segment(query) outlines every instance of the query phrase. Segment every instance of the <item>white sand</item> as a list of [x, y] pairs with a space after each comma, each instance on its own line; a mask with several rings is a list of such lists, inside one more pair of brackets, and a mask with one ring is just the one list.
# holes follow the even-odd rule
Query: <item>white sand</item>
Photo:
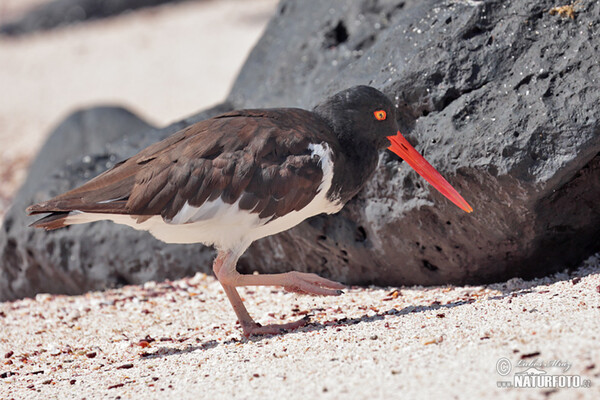
[[[215, 279], [202, 274], [180, 281], [134, 286], [77, 296], [40, 295], [30, 299], [0, 304], [0, 358], [0, 363], [0, 398], [81, 399], [119, 398], [126, 399], [199, 399], [351, 398], [355, 399], [440, 398], [490, 399], [505, 398], [598, 399], [600, 394], [600, 263], [597, 256], [572, 275], [563, 274], [528, 282], [517, 279], [501, 284], [473, 287], [421, 287], [399, 288], [396, 296], [393, 288], [349, 289], [345, 295], [333, 299], [293, 295], [271, 287], [242, 291], [249, 310], [261, 323], [295, 320], [308, 311], [314, 324], [284, 335], [244, 339], [227, 300]], [[592, 388], [499, 389], [496, 382], [513, 379], [515, 373], [525, 370], [518, 362], [551, 362], [555, 360], [570, 365], [568, 371], [555, 367], [539, 367], [549, 375], [577, 375]], [[504, 378], [497, 373], [496, 364], [504, 357], [512, 364], [512, 372]]]

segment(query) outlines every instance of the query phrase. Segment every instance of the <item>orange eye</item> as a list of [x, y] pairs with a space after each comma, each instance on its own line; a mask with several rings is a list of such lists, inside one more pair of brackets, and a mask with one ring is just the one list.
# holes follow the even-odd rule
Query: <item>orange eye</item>
[[381, 121], [386, 119], [386, 112], [383, 110], [378, 110], [374, 112], [374, 115], [376, 119]]

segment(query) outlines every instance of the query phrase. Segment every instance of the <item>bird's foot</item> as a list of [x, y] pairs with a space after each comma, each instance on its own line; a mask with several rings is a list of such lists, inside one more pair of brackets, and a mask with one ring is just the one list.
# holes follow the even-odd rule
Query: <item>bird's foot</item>
[[243, 333], [245, 337], [249, 337], [255, 335], [274, 335], [284, 333], [284, 332], [297, 329], [308, 324], [309, 320], [308, 316], [294, 322], [283, 324], [272, 324], [263, 326], [253, 321], [246, 323], [242, 323]]
[[288, 291], [304, 294], [322, 295], [333, 296], [338, 296], [344, 293], [341, 289], [346, 288], [343, 284], [323, 278], [315, 274], [294, 271], [283, 274], [285, 277], [284, 289]]

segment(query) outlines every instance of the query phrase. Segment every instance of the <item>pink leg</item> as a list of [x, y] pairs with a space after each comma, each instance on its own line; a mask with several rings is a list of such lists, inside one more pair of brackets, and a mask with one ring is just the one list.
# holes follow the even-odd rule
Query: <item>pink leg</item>
[[254, 321], [247, 311], [235, 287], [238, 286], [271, 285], [283, 286], [286, 290], [321, 295], [339, 295], [343, 293], [340, 289], [345, 288], [341, 284], [322, 278], [314, 274], [292, 272], [281, 274], [251, 275], [240, 275], [235, 268], [238, 259], [231, 252], [219, 252], [213, 264], [213, 269], [232, 305], [242, 327], [245, 336], [265, 334], [278, 334], [285, 330], [291, 330], [299, 328], [307, 323], [306, 318], [287, 324], [275, 324], [262, 326]]

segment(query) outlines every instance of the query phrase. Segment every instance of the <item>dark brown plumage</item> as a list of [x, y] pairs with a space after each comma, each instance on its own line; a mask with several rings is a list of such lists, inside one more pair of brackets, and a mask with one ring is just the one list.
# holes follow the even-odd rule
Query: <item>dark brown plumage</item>
[[[260, 218], [276, 218], [304, 207], [312, 200], [322, 180], [322, 171], [318, 159], [311, 156], [307, 145], [324, 141], [332, 142], [326, 135], [328, 127], [324, 121], [310, 123], [310, 130], [304, 127], [303, 120], [314, 115], [302, 109], [274, 109], [270, 110], [245, 110], [232, 112], [197, 123], [146, 149], [79, 187], [45, 202], [33, 205], [26, 210], [32, 214], [53, 212], [52, 218], [47, 217], [35, 222], [32, 226], [53, 229], [63, 227], [58, 221], [67, 217], [69, 211], [135, 215], [140, 222], [153, 215], [160, 215], [166, 219], [172, 219], [186, 202], [195, 207], [219, 198], [230, 205], [240, 199], [240, 208], [259, 214]], [[334, 141], [331, 146], [340, 146]]]

